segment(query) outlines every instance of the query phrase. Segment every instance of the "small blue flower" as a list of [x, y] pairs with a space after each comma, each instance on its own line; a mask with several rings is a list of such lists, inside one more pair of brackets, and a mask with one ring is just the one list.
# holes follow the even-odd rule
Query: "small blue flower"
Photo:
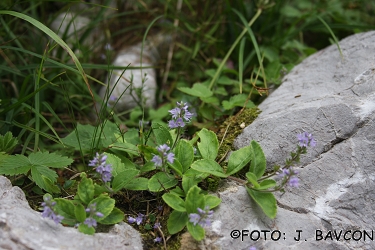
[[164, 144], [157, 147], [157, 148], [159, 155], [154, 155], [152, 159], [151, 160], [155, 165], [157, 167], [161, 167], [166, 164], [166, 160], [167, 161], [172, 164], [174, 162], [175, 154], [171, 152], [167, 152], [171, 149], [170, 148], [167, 144]]
[[157, 221], [154, 225], [153, 229], [154, 227], [154, 229], [161, 228], [161, 224], [158, 222]]
[[162, 242], [162, 238], [160, 237], [156, 237], [154, 240], [155, 243], [159, 243]]
[[139, 225], [141, 224], [145, 216], [144, 214], [140, 213], [139, 213], [137, 218], [134, 220], [136, 220], [136, 224]]
[[58, 215], [54, 212], [53, 208], [56, 204], [56, 202], [54, 202], [50, 199], [53, 198], [49, 195], [45, 195], [43, 198], [44, 202], [40, 203], [43, 207], [42, 217], [45, 218], [49, 218], [53, 220], [56, 224], [59, 224], [64, 218], [63, 216], [59, 215]]
[[95, 227], [97, 226], [97, 222], [94, 218], [90, 217], [88, 218], [86, 218], [84, 222], [84, 224], [85, 224], [89, 227]]
[[316, 141], [311, 134], [307, 132], [304, 132], [300, 134], [297, 134], [297, 137], [299, 146], [303, 147], [312, 146], [310, 147], [315, 147], [316, 145]]
[[299, 179], [295, 176], [294, 176], [290, 178], [289, 181], [289, 186], [294, 187], [298, 187], [299, 185]]
[[209, 206], [207, 206], [203, 209], [199, 208], [197, 208], [198, 213], [190, 213], [189, 216], [189, 221], [194, 224], [195, 227], [197, 223], [198, 224], [203, 227], [207, 227], [211, 226], [211, 219], [213, 215], [213, 210], [209, 210]]
[[135, 223], [136, 221], [137, 220], [133, 217], [129, 216], [128, 218], [128, 222], [131, 224]]
[[177, 107], [171, 110], [169, 110], [169, 112], [172, 116], [172, 120], [168, 124], [171, 129], [177, 128], [179, 127], [183, 128], [185, 125], [185, 123], [190, 122], [192, 118], [194, 115], [193, 113], [189, 112], [187, 103], [181, 102], [177, 102]]
[[257, 250], [256, 247], [253, 246], [248, 249], [250, 250]]
[[111, 164], [106, 164], [107, 156], [108, 155], [96, 153], [96, 155], [93, 160], [90, 161], [88, 165], [93, 167], [96, 168], [96, 172], [100, 174], [101, 174], [101, 178], [104, 183], [108, 182], [111, 180], [112, 176], [112, 169]]

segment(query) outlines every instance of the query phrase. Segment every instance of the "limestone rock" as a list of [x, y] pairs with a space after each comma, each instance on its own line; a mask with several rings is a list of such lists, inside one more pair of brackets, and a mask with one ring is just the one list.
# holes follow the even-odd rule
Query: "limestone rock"
[[138, 69], [114, 70], [108, 75], [107, 86], [101, 87], [99, 95], [104, 100], [108, 99], [108, 105], [115, 105], [115, 110], [118, 112], [129, 110], [137, 106], [152, 107], [156, 106], [156, 93], [157, 89], [156, 72], [154, 68], [160, 57], [160, 52], [165, 53], [165, 51], [158, 50], [166, 44], [171, 41], [171, 35], [160, 33], [149, 39], [142, 47], [142, 43], [127, 47], [118, 53], [112, 65], [126, 67], [138, 67]]
[[[342, 60], [336, 45], [329, 46], [306, 59], [285, 77], [282, 85], [267, 98], [259, 107], [263, 111], [254, 122], [245, 129], [235, 142], [237, 149], [246, 146], [254, 139], [260, 143], [266, 155], [268, 168], [278, 164], [282, 166], [291, 151], [296, 149], [297, 141], [296, 134], [305, 131], [312, 133], [317, 141], [317, 146], [301, 157], [301, 163], [297, 168], [300, 180], [300, 188], [287, 188], [286, 194], [277, 194], [278, 206], [278, 214], [274, 220], [267, 218], [260, 209], [248, 196], [244, 187], [234, 186], [219, 194], [223, 201], [215, 215], [215, 220], [221, 223], [220, 237], [215, 243], [223, 249], [248, 249], [251, 245], [261, 249], [375, 249], [374, 229], [375, 221], [375, 122], [375, 31], [350, 36], [341, 41], [340, 46], [343, 52], [344, 60]], [[235, 239], [231, 237], [231, 230], [246, 230], [256, 238], [257, 230], [269, 230], [274, 233], [274, 238], [278, 237], [277, 229], [281, 232], [280, 240], [272, 240], [268, 232], [266, 240], [263, 235], [255, 242], [248, 236], [241, 237]], [[302, 230], [300, 242], [293, 238], [298, 236], [296, 230]], [[324, 238], [330, 233], [332, 237], [321, 239], [320, 235]]]
[[73, 228], [65, 227], [60, 224], [55, 224], [52, 220], [42, 218], [41, 213], [31, 209], [22, 190], [17, 187], [13, 187], [8, 179], [0, 175], [0, 249], [19, 250], [42, 250], [46, 249], [50, 250], [89, 249], [142, 249], [142, 242], [140, 234], [128, 224], [122, 223], [116, 225], [112, 227], [109, 233], [97, 233], [93, 236], [86, 235]]

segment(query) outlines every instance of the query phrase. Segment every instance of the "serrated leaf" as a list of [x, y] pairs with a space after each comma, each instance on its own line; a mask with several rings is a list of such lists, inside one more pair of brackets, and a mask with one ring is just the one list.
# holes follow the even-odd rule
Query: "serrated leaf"
[[0, 174], [10, 175], [25, 174], [29, 171], [32, 165], [30, 163], [27, 157], [26, 157], [22, 155], [11, 155], [13, 156], [6, 157], [3, 161], [1, 166], [0, 167]]
[[81, 181], [78, 186], [78, 190], [77, 194], [82, 202], [85, 204], [89, 204], [90, 202], [94, 197], [95, 187], [93, 183], [93, 180], [90, 178], [83, 177]]
[[100, 224], [109, 225], [111, 225], [116, 224], [124, 220], [124, 213], [119, 209], [115, 207], [108, 216], [104, 218], [104, 219], [100, 221]]
[[116, 192], [120, 190], [138, 175], [140, 171], [135, 169], [129, 169], [120, 173], [115, 176], [112, 182], [112, 188], [114, 192]]
[[208, 159], [215, 160], [217, 156], [218, 152], [219, 145], [216, 134], [214, 132], [210, 131], [205, 128], [204, 128], [197, 134], [200, 138], [200, 142], [198, 142], [198, 148], [201, 154], [204, 159]]
[[50, 179], [45, 176], [42, 176], [44, 182], [45, 188], [46, 191], [50, 193], [61, 193], [61, 191], [59, 187], [53, 183]]
[[0, 152], [4, 152], [8, 154], [11, 154], [16, 146], [18, 142], [18, 140], [14, 137], [10, 131], [9, 131], [4, 135], [0, 135]]
[[227, 176], [233, 175], [234, 174], [241, 170], [245, 165], [249, 163], [253, 156], [253, 154], [252, 156], [253, 151], [251, 146], [247, 146], [233, 152], [232, 153], [229, 158], [228, 162], [227, 173], [226, 171]]
[[61, 198], [57, 198], [53, 200], [56, 202], [55, 208], [57, 213], [58, 214], [64, 217], [64, 218], [62, 221], [62, 223], [72, 226], [73, 226], [76, 224], [75, 213], [75, 207], [72, 201]]
[[251, 188], [246, 187], [248, 193], [253, 200], [261, 207], [263, 211], [269, 218], [273, 219], [276, 217], [277, 211], [277, 205], [276, 200], [273, 194], [268, 192], [262, 192], [250, 189]]
[[[223, 108], [226, 110], [230, 110], [236, 107], [243, 107], [248, 97], [246, 94], [238, 94], [233, 96], [228, 100], [230, 101], [224, 100], [222, 103]], [[249, 99], [246, 105], [247, 108], [251, 108], [255, 107], [255, 104], [250, 100]]]
[[192, 169], [202, 172], [211, 174], [218, 177], [226, 178], [227, 176], [223, 171], [222, 167], [215, 161], [214, 160], [206, 159], [201, 159], [203, 160], [198, 160], [194, 162], [191, 166]]
[[252, 140], [250, 145], [251, 145], [253, 152], [253, 157], [251, 161], [250, 170], [250, 172], [254, 173], [257, 177], [258, 179], [262, 177], [265, 171], [266, 167], [266, 159], [263, 151], [261, 147], [256, 141]]
[[102, 213], [103, 215], [103, 217], [97, 218], [95, 219], [99, 222], [100, 222], [106, 218], [112, 211], [114, 208], [115, 204], [115, 200], [111, 198], [106, 195], [100, 195], [100, 196], [92, 200], [88, 205], [88, 207], [92, 204], [96, 204], [96, 211]]
[[190, 167], [194, 159], [194, 150], [193, 148], [187, 140], [181, 139], [178, 143], [175, 150], [176, 157], [181, 164], [182, 168], [182, 173], [185, 173]]
[[168, 219], [167, 224], [168, 232], [171, 234], [175, 234], [181, 231], [186, 225], [188, 221], [188, 216], [186, 212], [181, 212], [173, 210]]
[[180, 87], [177, 89], [184, 93], [194, 96], [202, 98], [206, 98], [212, 96], [213, 94], [211, 90], [207, 87], [204, 85], [200, 83], [196, 83], [191, 87], [193, 88], [184, 87]]
[[183, 199], [176, 195], [171, 193], [165, 193], [162, 197], [165, 203], [173, 209], [177, 211], [184, 212], [186, 212], [185, 206], [185, 202]]
[[172, 175], [170, 175], [164, 172], [159, 172], [157, 173], [151, 177], [148, 183], [148, 187], [151, 192], [159, 192], [164, 190], [164, 189], [168, 190], [168, 189], [177, 185], [178, 184], [178, 180]]
[[77, 124], [76, 131], [71, 132], [69, 135], [62, 139], [63, 143], [76, 149], [77, 150], [90, 151], [94, 146], [98, 145], [100, 149], [101, 148], [107, 147], [115, 141], [116, 139], [113, 134], [119, 133], [118, 127], [113, 123], [106, 121], [103, 128], [97, 128], [91, 125], [85, 125]]

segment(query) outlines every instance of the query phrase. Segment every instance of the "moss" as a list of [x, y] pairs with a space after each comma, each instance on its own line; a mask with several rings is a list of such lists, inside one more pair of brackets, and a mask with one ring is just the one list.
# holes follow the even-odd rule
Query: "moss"
[[218, 157], [221, 161], [222, 166], [224, 166], [224, 160], [226, 156], [230, 151], [234, 150], [233, 143], [237, 136], [241, 134], [244, 128], [250, 125], [257, 117], [261, 111], [257, 108], [251, 108], [247, 109], [240, 110], [235, 116], [232, 116], [226, 119], [219, 128], [218, 134], [217, 135], [219, 142], [221, 145], [219, 149]]

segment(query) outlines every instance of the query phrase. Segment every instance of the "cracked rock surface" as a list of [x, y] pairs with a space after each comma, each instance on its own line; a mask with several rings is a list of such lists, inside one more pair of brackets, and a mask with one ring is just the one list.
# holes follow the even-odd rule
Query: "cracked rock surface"
[[52, 220], [42, 218], [41, 213], [31, 209], [22, 190], [17, 187], [13, 187], [8, 179], [0, 175], [0, 249], [15, 250], [58, 250], [63, 249], [67, 250], [86, 249], [142, 249], [142, 242], [140, 234], [134, 229], [126, 223], [121, 223], [112, 227], [109, 233], [97, 233], [93, 236], [82, 234], [75, 229], [70, 227], [64, 227], [60, 224], [55, 224]]
[[[329, 46], [306, 59], [285, 77], [282, 85], [269, 96], [259, 107], [263, 111], [254, 122], [245, 129], [235, 142], [236, 149], [247, 146], [251, 140], [256, 140], [261, 144], [267, 159], [267, 169], [277, 164], [282, 166], [291, 151], [296, 149], [297, 143], [296, 134], [305, 131], [312, 133], [318, 145], [301, 157], [301, 163], [297, 166], [300, 182], [299, 188], [287, 188], [284, 194], [276, 194], [278, 202], [278, 212], [276, 218], [272, 220], [266, 217], [257, 205], [249, 198], [245, 189], [234, 184], [220, 195], [223, 201], [215, 215], [216, 228], [211, 232], [219, 236], [214, 244], [222, 249], [247, 249], [252, 246], [262, 249], [375, 249], [375, 126], [374, 122], [375, 112], [375, 31], [350, 36], [340, 42], [344, 60], [341, 57], [336, 45]], [[231, 230], [248, 230], [247, 234], [257, 238], [256, 230], [268, 230], [274, 233], [274, 239], [278, 239], [278, 229], [281, 234], [280, 240], [271, 240], [271, 233], [266, 233], [266, 240], [263, 233], [258, 241], [252, 241], [250, 237], [243, 235], [236, 239], [231, 238]], [[301, 230], [301, 241], [293, 239], [299, 235], [295, 230]]]

